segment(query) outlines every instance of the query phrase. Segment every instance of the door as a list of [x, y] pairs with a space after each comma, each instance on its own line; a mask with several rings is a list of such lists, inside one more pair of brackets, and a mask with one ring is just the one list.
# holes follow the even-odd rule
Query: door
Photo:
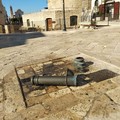
[[105, 12], [104, 8], [105, 10], [104, 4], [102, 4], [99, 6], [99, 10], [100, 20], [105, 20]]
[[52, 29], [52, 18], [47, 18], [46, 21], [46, 31], [51, 31]]
[[70, 26], [78, 25], [77, 24], [77, 16], [70, 16]]

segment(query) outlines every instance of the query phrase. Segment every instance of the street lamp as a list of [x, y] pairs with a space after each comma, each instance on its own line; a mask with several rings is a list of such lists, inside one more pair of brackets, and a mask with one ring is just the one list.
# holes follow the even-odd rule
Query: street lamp
[[105, 19], [105, 15], [106, 17], [105, 11], [106, 13], [106, 0], [104, 0], [104, 21]]
[[63, 31], [66, 31], [66, 26], [65, 13], [65, 4], [64, 0], [63, 1]]

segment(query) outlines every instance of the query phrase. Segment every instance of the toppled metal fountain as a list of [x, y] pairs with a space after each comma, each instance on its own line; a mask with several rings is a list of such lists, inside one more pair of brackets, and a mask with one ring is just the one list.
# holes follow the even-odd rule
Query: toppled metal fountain
[[[43, 76], [35, 75], [32, 77], [31, 78], [31, 83], [34, 85], [52, 85], [56, 86], [54, 85], [59, 86], [77, 86], [77, 81], [78, 81], [80, 77], [78, 75], [74, 75], [74, 74], [71, 70], [67, 69], [67, 71], [66, 76]], [[83, 57], [78, 57], [74, 59], [73, 65], [77, 71], [82, 72], [84, 72], [86, 68], [87, 67]]]
[[[34, 63], [15, 67], [15, 71], [11, 71], [8, 75], [4, 77], [2, 91], [4, 94], [2, 102], [4, 106], [5, 115], [5, 119], [16, 120], [16, 118], [33, 120], [36, 119], [43, 119], [47, 117], [47, 119], [51, 118], [52, 119], [56, 119], [59, 117], [61, 119], [71, 118], [76, 119], [77, 115], [79, 120], [79, 118], [85, 118], [87, 114], [89, 119], [94, 119], [95, 116], [102, 116], [106, 119], [111, 117], [112, 113], [114, 118], [117, 116], [119, 118], [120, 114], [119, 113], [119, 89], [120, 69], [110, 64], [92, 57], [83, 54], [78, 56], [84, 56], [85, 59], [90, 61], [83, 61], [81, 57], [72, 56], [65, 58], [43, 62]], [[58, 77], [63, 76], [65, 79], [61, 82], [62, 86], [55, 81], [53, 86], [50, 82], [49, 84], [43, 83], [41, 85], [41, 77], [48, 77], [49, 83], [50, 81], [49, 76], [55, 77], [54, 76]], [[40, 85], [35, 85], [31, 84], [31, 80], [35, 74], [34, 80], [37, 74], [40, 79]], [[76, 76], [75, 82], [67, 81], [67, 84], [65, 83], [66, 79], [65, 77], [70, 78], [74, 78]], [[88, 65], [90, 70], [85, 72], [85, 69], [81, 69], [81, 65], [86, 69]], [[104, 112], [106, 112], [108, 116], [104, 117]], [[87, 84], [88, 80], [92, 81], [92, 83]], [[84, 63], [77, 65], [77, 63], [83, 62]], [[69, 68], [66, 72], [66, 67]], [[79, 116], [83, 114], [85, 116]], [[88, 110], [90, 114], [88, 115]], [[76, 58], [78, 62], [76, 62]], [[50, 118], [53, 116], [55, 117]], [[32, 81], [35, 82], [37, 81]]]

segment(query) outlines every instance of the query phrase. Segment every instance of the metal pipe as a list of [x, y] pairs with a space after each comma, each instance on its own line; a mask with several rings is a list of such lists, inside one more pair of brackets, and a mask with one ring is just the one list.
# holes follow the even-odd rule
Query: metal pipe
[[82, 72], [84, 71], [86, 67], [87, 67], [83, 57], [78, 57], [74, 59], [74, 63], [73, 63], [76, 70]]
[[33, 76], [31, 79], [32, 84], [35, 85], [50, 85], [65, 86], [76, 86], [77, 84], [77, 76]]

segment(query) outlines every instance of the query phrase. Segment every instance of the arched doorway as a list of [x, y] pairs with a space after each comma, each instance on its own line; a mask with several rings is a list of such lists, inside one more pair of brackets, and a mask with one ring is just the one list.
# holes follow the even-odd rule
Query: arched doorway
[[98, 2], [100, 1], [96, 0], [95, 1], [94, 6], [97, 6], [97, 8], [99, 3]]
[[78, 25], [77, 24], [77, 16], [73, 15], [75, 16], [70, 16], [70, 26]]
[[51, 31], [52, 29], [52, 18], [47, 18], [46, 21], [46, 31]]
[[97, 6], [97, 7], [102, 4], [102, 1], [100, 0], [91, 0], [91, 9], [92, 11], [94, 7]]

